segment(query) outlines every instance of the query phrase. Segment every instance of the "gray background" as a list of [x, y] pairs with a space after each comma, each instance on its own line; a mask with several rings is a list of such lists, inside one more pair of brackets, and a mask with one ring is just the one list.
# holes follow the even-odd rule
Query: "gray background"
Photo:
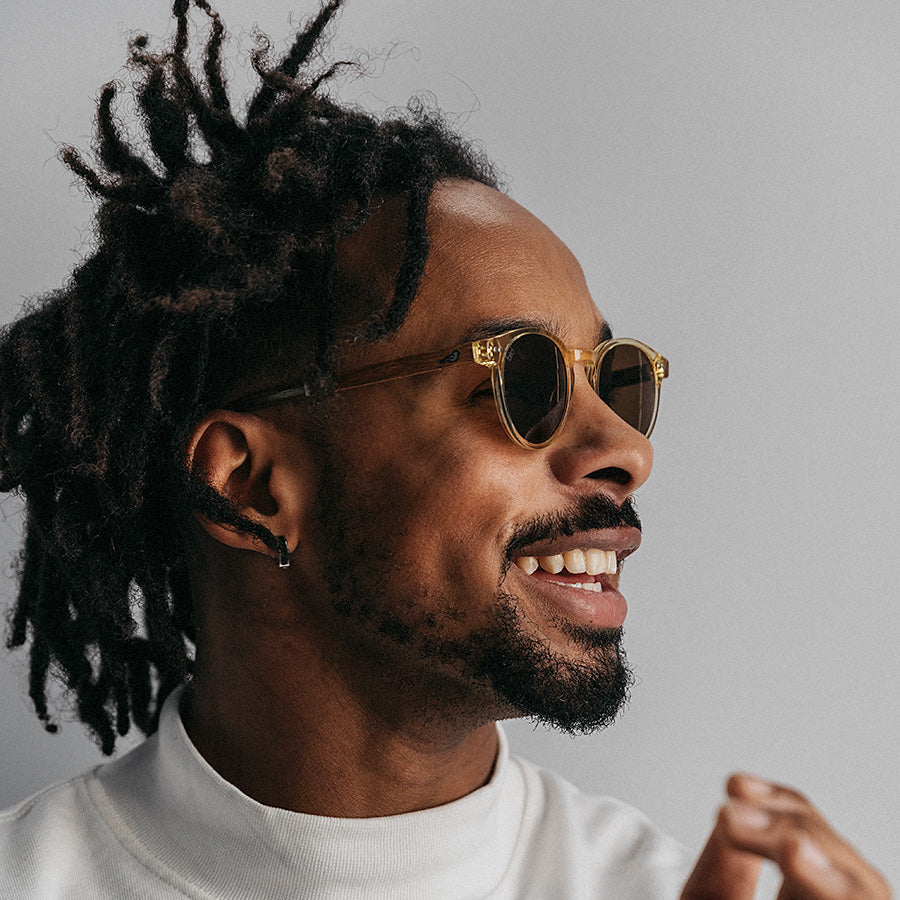
[[[799, 785], [896, 882], [900, 882], [898, 727], [898, 441], [900, 421], [896, 394], [900, 275], [900, 5], [890, 2], [600, 0], [580, 3], [485, 0], [354, 0], [341, 21], [336, 50], [394, 48], [372, 81], [349, 83], [344, 93], [380, 110], [426, 88], [510, 175], [510, 193], [554, 228], [581, 258], [597, 301], [619, 334], [636, 336], [667, 353], [673, 365], [656, 434], [657, 471], [639, 496], [646, 542], [626, 571], [629, 652], [640, 678], [628, 713], [610, 732], [575, 740], [516, 723], [508, 728], [517, 750], [559, 770], [582, 787], [628, 799], [693, 848], [703, 844], [727, 772], [744, 768]], [[98, 85], [119, 74], [130, 28], [169, 33], [164, 0], [36, 2], [5, 5], [0, 62], [2, 85], [2, 313], [10, 318], [25, 296], [59, 285], [85, 245], [90, 208], [54, 155], [56, 141], [87, 145]], [[43, 733], [24, 699], [24, 656], [6, 654], [0, 663], [0, 807], [96, 762], [99, 755], [74, 722], [55, 738]], [[280, 41], [310, 8], [279, 0], [221, 0], [219, 7], [233, 33], [232, 60], [246, 59], [254, 23]], [[5, 499], [0, 522], [0, 556], [8, 573], [20, 527], [15, 499]], [[8, 605], [14, 582], [6, 580], [0, 598]]]

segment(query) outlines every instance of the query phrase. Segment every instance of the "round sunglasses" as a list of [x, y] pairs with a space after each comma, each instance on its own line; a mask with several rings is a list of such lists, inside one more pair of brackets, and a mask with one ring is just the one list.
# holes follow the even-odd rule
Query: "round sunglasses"
[[[598, 396], [615, 413], [644, 436], [650, 436], [656, 420], [662, 379], [668, 377], [669, 361], [648, 346], [631, 338], [615, 338], [602, 342], [592, 350], [570, 349], [552, 333], [535, 328], [521, 328], [461, 344], [448, 350], [412, 355], [366, 367], [338, 376], [335, 388], [338, 392], [475, 362], [490, 369], [493, 394], [500, 419], [513, 442], [532, 450], [547, 446], [560, 434], [570, 410], [576, 363], [583, 363], [587, 377]], [[307, 382], [276, 391], [249, 396], [232, 406], [249, 409], [310, 395], [315, 389]]]

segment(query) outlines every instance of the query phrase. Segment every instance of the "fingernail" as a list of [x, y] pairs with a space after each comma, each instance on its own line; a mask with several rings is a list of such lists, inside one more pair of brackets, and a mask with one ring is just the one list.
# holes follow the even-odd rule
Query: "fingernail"
[[765, 829], [771, 824], [771, 816], [762, 809], [740, 801], [729, 801], [726, 805], [726, 812], [734, 824], [755, 829]]

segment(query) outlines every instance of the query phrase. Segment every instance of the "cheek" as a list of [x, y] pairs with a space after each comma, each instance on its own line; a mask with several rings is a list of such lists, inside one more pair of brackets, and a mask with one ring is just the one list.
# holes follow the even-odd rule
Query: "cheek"
[[495, 592], [503, 567], [505, 544], [528, 504], [522, 461], [514, 459], [517, 450], [493, 420], [484, 421], [448, 406], [431, 410], [406, 398], [404, 392], [398, 392], [386, 409], [360, 408], [352, 422], [366, 437], [368, 449], [354, 466], [354, 480], [366, 498], [367, 513], [392, 547], [399, 563], [411, 565], [422, 585], [441, 585], [441, 591]]

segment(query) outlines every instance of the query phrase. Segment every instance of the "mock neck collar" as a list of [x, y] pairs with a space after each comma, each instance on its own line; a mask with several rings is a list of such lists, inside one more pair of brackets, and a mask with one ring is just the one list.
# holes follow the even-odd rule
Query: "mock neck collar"
[[180, 689], [169, 696], [163, 708], [158, 732], [125, 757], [99, 769], [91, 787], [92, 796], [128, 849], [167, 880], [194, 896], [249, 899], [276, 896], [378, 896], [403, 897], [442, 896], [452, 885], [455, 895], [485, 895], [498, 885], [511, 859], [524, 807], [524, 786], [519, 768], [510, 764], [506, 739], [500, 728], [498, 757], [489, 783], [458, 800], [432, 809], [386, 817], [358, 819], [315, 816], [262, 805], [225, 780], [202, 757], [188, 737], [179, 714]]

